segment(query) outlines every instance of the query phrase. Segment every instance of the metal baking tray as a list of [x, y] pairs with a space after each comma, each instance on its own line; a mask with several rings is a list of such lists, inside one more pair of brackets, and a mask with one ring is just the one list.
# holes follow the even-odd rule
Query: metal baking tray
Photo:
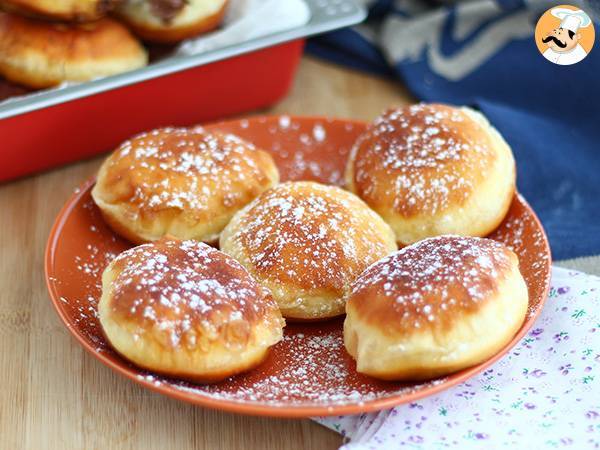
[[121, 142], [138, 132], [162, 126], [197, 124], [269, 106], [284, 96], [289, 90], [302, 53], [304, 38], [313, 35], [358, 23], [366, 17], [366, 10], [353, 0], [305, 0], [310, 10], [310, 20], [306, 25], [196, 55], [168, 57], [139, 70], [53, 90], [35, 92], [0, 104], [0, 150], [3, 160], [0, 170], [0, 182], [12, 179], [60, 165], [94, 156], [112, 149]]
[[364, 20], [366, 16], [366, 9], [353, 0], [305, 0], [309, 8], [311, 17], [308, 23], [304, 26], [276, 33], [247, 41], [243, 43], [218, 49], [201, 54], [190, 56], [180, 56], [168, 57], [161, 61], [153, 63], [146, 67], [125, 73], [47, 92], [39, 92], [24, 96], [20, 99], [11, 100], [5, 104], [0, 103], [0, 120], [20, 114], [125, 86], [211, 63], [297, 39], [302, 39], [314, 35], [356, 24]]

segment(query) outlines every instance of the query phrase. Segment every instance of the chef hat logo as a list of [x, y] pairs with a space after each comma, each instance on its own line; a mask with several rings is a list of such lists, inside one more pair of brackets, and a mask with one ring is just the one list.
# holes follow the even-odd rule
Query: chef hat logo
[[582, 10], [573, 10], [560, 7], [550, 9], [551, 14], [561, 20], [560, 27], [561, 28], [573, 31], [575, 33], [581, 28], [587, 27], [591, 24], [591, 20], [589, 16]]
[[548, 9], [540, 18], [535, 28], [535, 41], [539, 51], [550, 62], [560, 65], [571, 65], [583, 61], [592, 49], [595, 37], [594, 25], [589, 15], [578, 7], [567, 5], [559, 5]]

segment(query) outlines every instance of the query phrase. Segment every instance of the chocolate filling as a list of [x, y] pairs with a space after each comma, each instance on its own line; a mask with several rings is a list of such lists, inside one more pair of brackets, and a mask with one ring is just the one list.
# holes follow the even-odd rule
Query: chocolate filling
[[122, 2], [122, 0], [99, 0], [96, 8], [99, 14], [103, 15], [104, 14], [108, 12], [113, 10], [118, 4]]
[[165, 22], [170, 22], [185, 6], [188, 0], [149, 0], [152, 12], [152, 13], [161, 19]]

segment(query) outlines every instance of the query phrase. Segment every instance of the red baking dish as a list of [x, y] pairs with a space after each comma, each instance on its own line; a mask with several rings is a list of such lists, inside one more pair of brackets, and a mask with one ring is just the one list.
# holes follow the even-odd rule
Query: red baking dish
[[283, 44], [126, 86], [0, 120], [0, 131], [3, 163], [0, 167], [0, 182], [91, 156], [106, 151], [135, 133], [160, 126], [175, 124], [184, 125], [206, 121], [270, 105], [285, 95], [290, 86], [302, 52], [303, 40], [297, 40]]
[[0, 149], [3, 163], [0, 167], [1, 182], [108, 151], [120, 142], [136, 133], [159, 126], [196, 124], [271, 105], [285, 95], [290, 87], [301, 56], [305, 37], [360, 22], [365, 16], [365, 10], [351, 0], [305, 0], [311, 15], [310, 21], [304, 26], [276, 33], [199, 55], [170, 57], [139, 70], [61, 89], [32, 94], [0, 104]]

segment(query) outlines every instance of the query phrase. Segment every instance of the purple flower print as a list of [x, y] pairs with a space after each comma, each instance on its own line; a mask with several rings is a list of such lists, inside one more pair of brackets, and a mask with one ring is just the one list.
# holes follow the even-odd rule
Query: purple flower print
[[587, 419], [594, 420], [598, 419], [600, 417], [600, 413], [597, 412], [597, 411], [589, 410], [591, 411], [587, 411], [585, 415]]
[[531, 403], [525, 403], [524, 406], [526, 409], [531, 410], [536, 409], [536, 405], [535, 405]]
[[523, 387], [522, 390], [524, 391], [525, 395], [530, 394], [536, 394], [539, 392], [534, 388], [536, 387], [529, 386], [527, 387]]
[[418, 444], [423, 443], [423, 437], [418, 435], [413, 435], [408, 438], [408, 440], [409, 442]]
[[530, 332], [530, 335], [536, 337], [542, 334], [544, 330], [543, 328], [536, 328]]
[[475, 392], [469, 391], [463, 391], [454, 395], [458, 396], [456, 397], [461, 397], [467, 400], [471, 398], [475, 395]]
[[547, 373], [542, 370], [538, 368], [534, 370], [529, 374], [536, 378], [539, 378], [545, 376]]
[[475, 433], [474, 436], [477, 440], [484, 440], [489, 438], [489, 435], [485, 433]]
[[557, 343], [568, 340], [569, 339], [568, 332], [562, 331], [561, 332], [554, 335], [553, 338], [556, 343]]
[[563, 286], [565, 287], [560, 287], [557, 289], [557, 293], [560, 295], [563, 295], [569, 292], [570, 291], [570, 287], [568, 286]]
[[562, 375], [568, 375], [568, 374], [573, 368], [571, 364], [567, 364], [559, 367], [559, 371], [561, 371]]

